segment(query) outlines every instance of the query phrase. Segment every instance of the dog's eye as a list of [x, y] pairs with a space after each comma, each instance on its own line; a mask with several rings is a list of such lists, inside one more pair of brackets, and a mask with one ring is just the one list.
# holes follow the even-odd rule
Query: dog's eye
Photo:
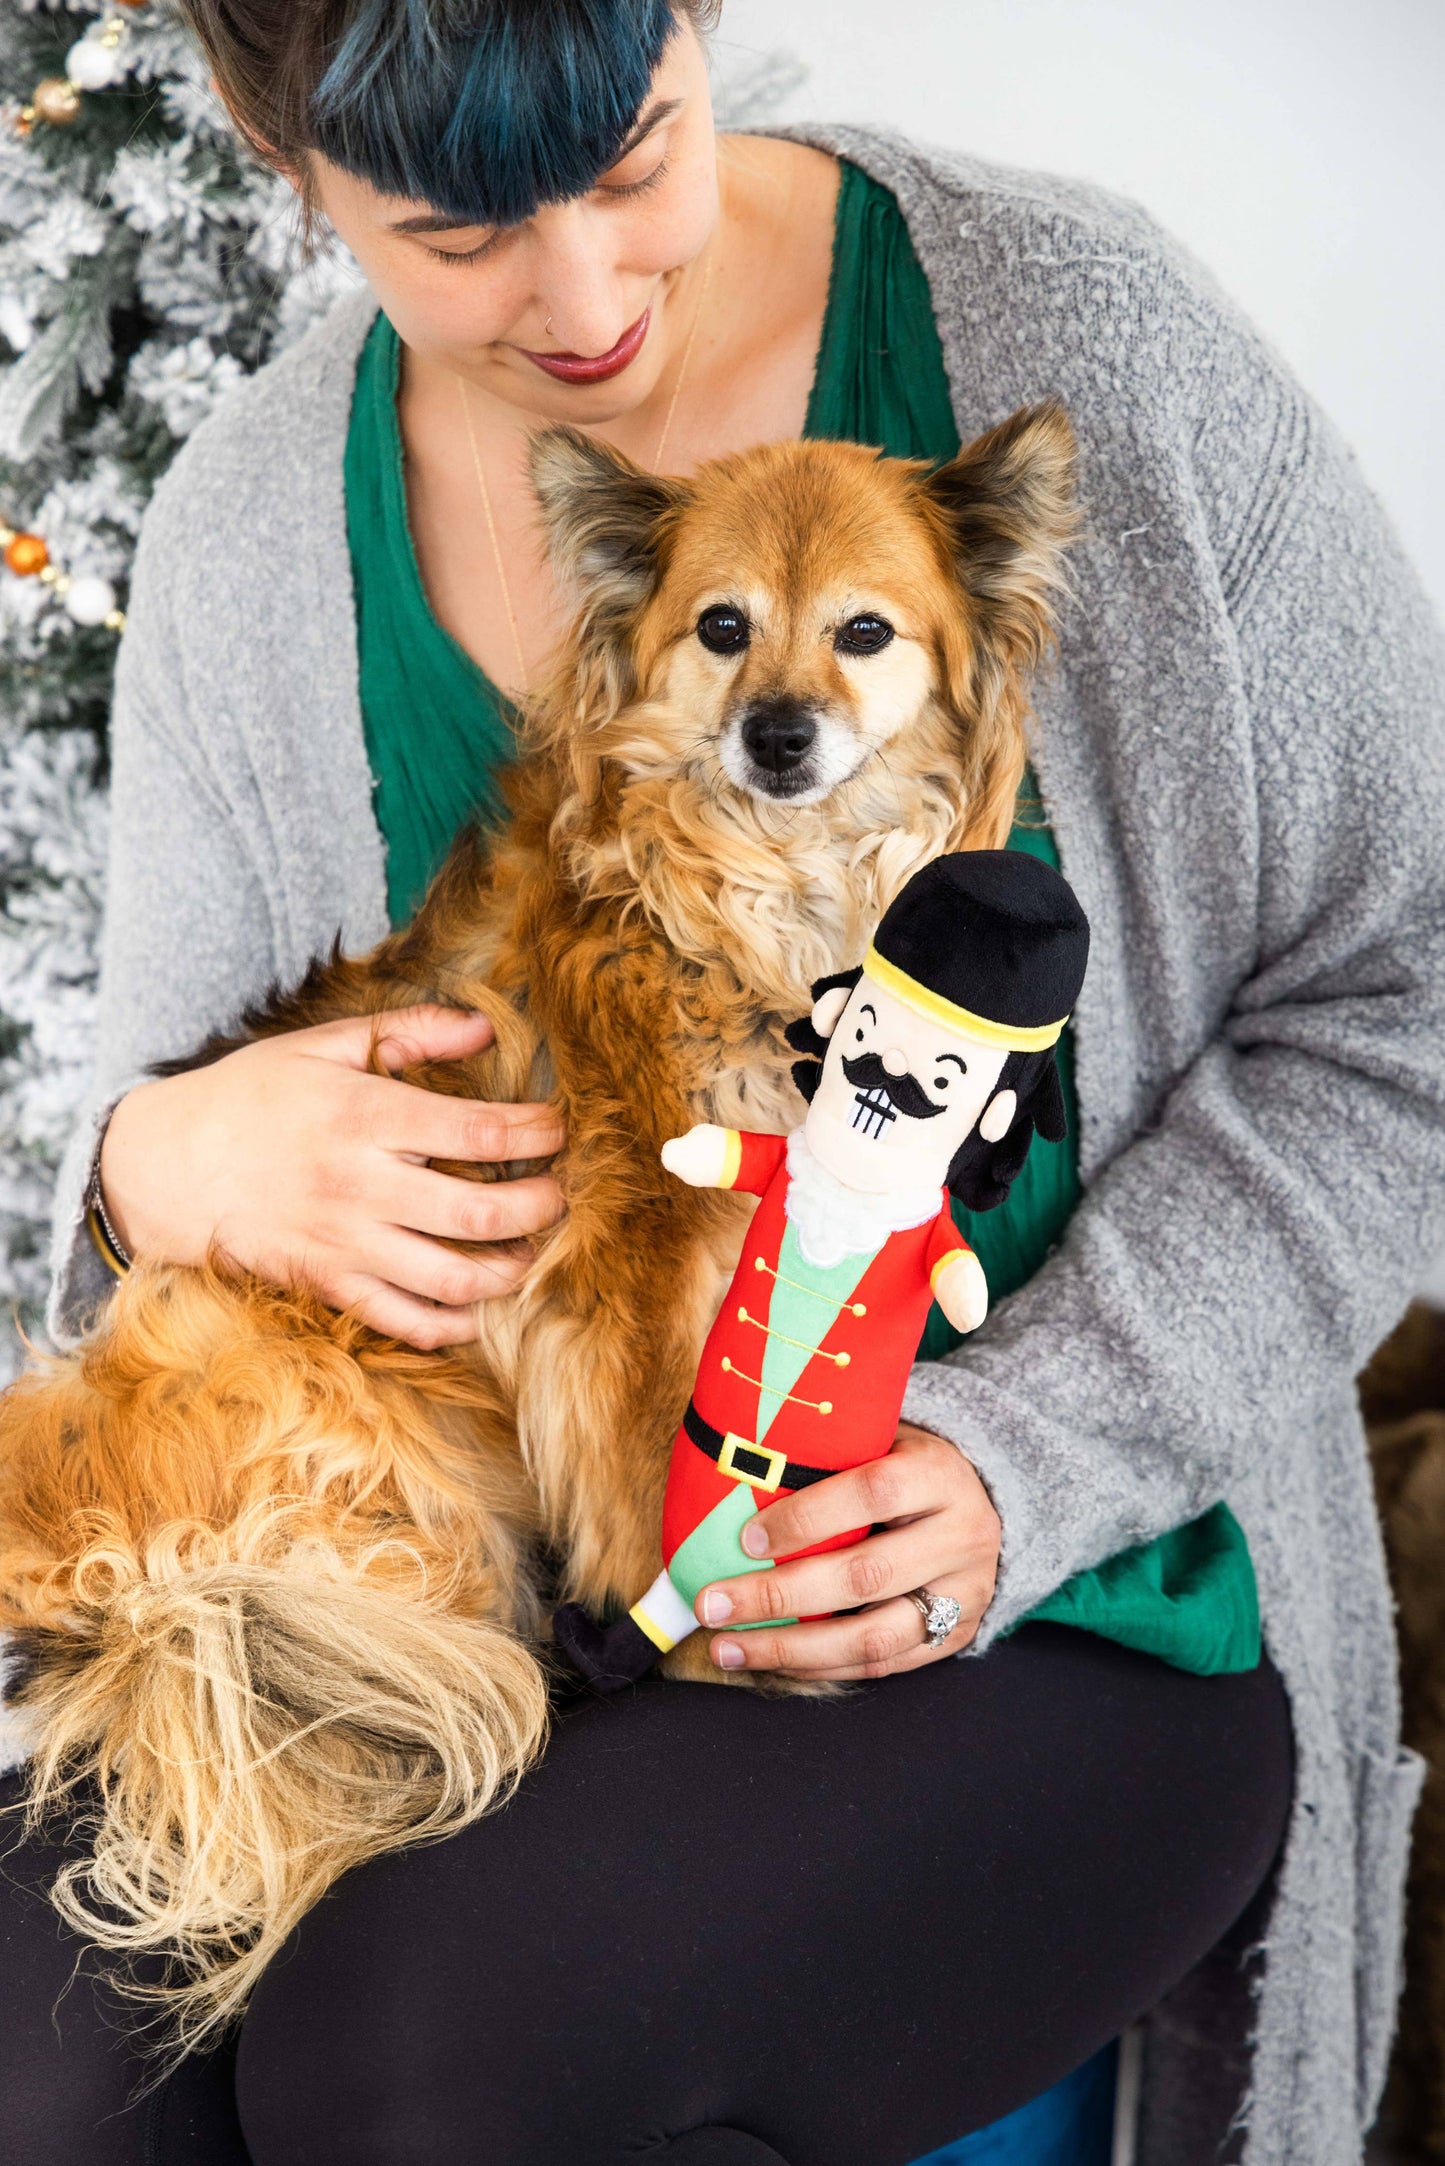
[[709, 651], [720, 654], [738, 653], [749, 645], [750, 630], [747, 620], [741, 612], [727, 605], [715, 605], [702, 612], [696, 627], [698, 638]]
[[870, 613], [856, 616], [840, 627], [834, 638], [834, 650], [842, 654], [863, 655], [875, 653], [888, 644], [894, 636], [893, 627], [881, 617]]

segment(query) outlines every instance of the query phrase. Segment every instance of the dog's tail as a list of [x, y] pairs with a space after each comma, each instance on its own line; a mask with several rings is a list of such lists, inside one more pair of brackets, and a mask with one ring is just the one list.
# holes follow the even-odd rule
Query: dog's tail
[[538, 1661], [510, 1632], [418, 1606], [337, 1568], [336, 1558], [297, 1549], [280, 1569], [224, 1560], [168, 1578], [116, 1573], [71, 1634], [37, 1648], [16, 1697], [36, 1749], [26, 1803], [33, 1822], [77, 1802], [90, 1823], [86, 1856], [61, 1870], [52, 1897], [65, 1920], [100, 1947], [133, 1958], [160, 1955], [165, 1976], [151, 1983], [137, 1965], [128, 1988], [166, 2020], [167, 2042], [189, 2047], [233, 2017], [292, 1928], [342, 1872], [391, 1848], [448, 1835], [483, 1813], [513, 1785], [540, 1744], [547, 1703]]
[[[490, 1573], [462, 1537], [487, 1533], [486, 1514], [457, 1512], [453, 1544], [436, 1538], [449, 1500], [432, 1495], [428, 1527], [414, 1465], [405, 1482], [392, 1470], [359, 1500], [356, 1480], [253, 1494], [231, 1511], [206, 1498], [204, 1422], [189, 1424], [193, 1462], [176, 1466], [175, 1487], [190, 1498], [115, 1500], [117, 1478], [144, 1488], [155, 1433], [68, 1363], [20, 1384], [0, 1413], [0, 1449], [14, 1445], [7, 1510], [0, 1512], [0, 1621], [15, 1629], [20, 1666], [9, 1693], [32, 1757], [25, 1805], [32, 1825], [70, 1818], [77, 1852], [52, 1891], [61, 1916], [86, 1938], [123, 1959], [119, 1979], [148, 2009], [164, 2046], [191, 2048], [235, 2018], [265, 1966], [305, 1912], [345, 1870], [387, 1851], [454, 1833], [506, 1795], [541, 1746], [548, 1698], [538, 1656], [507, 1623], [506, 1558]], [[102, 1472], [93, 1462], [125, 1412], [131, 1460]], [[364, 1400], [375, 1458], [385, 1461], [389, 1411], [373, 1391]], [[282, 1351], [269, 1370], [274, 1428], [289, 1434]], [[351, 1456], [333, 1404], [326, 1445], [342, 1461]], [[427, 1409], [442, 1431], [434, 1456], [448, 1458], [442, 1409]], [[244, 1453], [243, 1420], [228, 1441]]]

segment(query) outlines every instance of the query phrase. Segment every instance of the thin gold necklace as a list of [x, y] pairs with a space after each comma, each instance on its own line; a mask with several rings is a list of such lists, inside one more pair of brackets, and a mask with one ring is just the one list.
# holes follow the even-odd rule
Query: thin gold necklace
[[[530, 690], [529, 679], [515, 610], [501, 552], [498, 531], [477, 438], [467, 380], [458, 374], [456, 380], [475, 474], [517, 667], [517, 685], [523, 697]], [[659, 469], [683, 385], [687, 375], [711, 279], [713, 254], [709, 248], [696, 308], [651, 464]]]

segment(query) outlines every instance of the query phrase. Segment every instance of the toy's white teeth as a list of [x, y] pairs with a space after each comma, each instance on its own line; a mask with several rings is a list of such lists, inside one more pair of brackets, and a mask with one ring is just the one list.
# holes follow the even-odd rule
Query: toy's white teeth
[[878, 1088], [856, 1093], [852, 1127], [877, 1140], [884, 1133], [886, 1126], [898, 1117], [887, 1091]]

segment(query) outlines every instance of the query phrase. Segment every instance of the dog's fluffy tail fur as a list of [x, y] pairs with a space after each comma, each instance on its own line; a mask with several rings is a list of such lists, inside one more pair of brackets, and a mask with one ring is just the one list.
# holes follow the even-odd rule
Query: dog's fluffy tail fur
[[104, 1332], [78, 1356], [46, 1363], [0, 1401], [0, 1622], [18, 1632], [23, 1663], [13, 1694], [34, 1751], [26, 1805], [32, 1820], [78, 1814], [88, 1839], [53, 1891], [61, 1915], [91, 1941], [134, 1961], [129, 1990], [152, 2005], [167, 2045], [192, 2046], [232, 2018], [295, 1923], [344, 1870], [390, 1849], [451, 1834], [508, 1793], [543, 1741], [547, 1701], [542, 1667], [516, 1627], [530, 1628], [519, 1483], [505, 1451], [488, 1449], [489, 1387], [459, 1363], [413, 1355], [302, 1297], [210, 1272], [138, 1272], [119, 1292]]

